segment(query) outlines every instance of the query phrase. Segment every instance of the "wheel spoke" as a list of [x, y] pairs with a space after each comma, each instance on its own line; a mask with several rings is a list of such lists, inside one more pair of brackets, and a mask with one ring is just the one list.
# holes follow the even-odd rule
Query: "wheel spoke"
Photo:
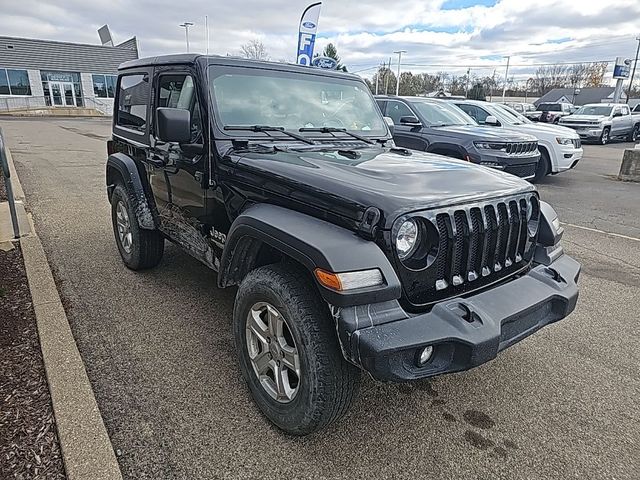
[[300, 366], [299, 357], [297, 351], [294, 347], [287, 346], [282, 348], [282, 361], [283, 365], [293, 372], [299, 377], [300, 375]]
[[252, 360], [257, 370], [259, 375], [265, 375], [268, 370], [272, 367], [271, 362], [271, 356], [268, 351], [263, 351], [254, 358]]
[[265, 325], [260, 316], [261, 310], [259, 309], [252, 309], [250, 312], [249, 317], [247, 321], [247, 328], [264, 346], [264, 348], [267, 348], [268, 327]]
[[278, 338], [282, 336], [283, 328], [283, 320], [278, 311], [271, 306], [267, 306], [267, 311], [268, 325], [270, 336]]

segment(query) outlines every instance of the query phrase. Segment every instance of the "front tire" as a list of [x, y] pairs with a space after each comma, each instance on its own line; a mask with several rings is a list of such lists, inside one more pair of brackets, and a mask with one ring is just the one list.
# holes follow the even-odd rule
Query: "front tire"
[[233, 329], [240, 368], [255, 402], [264, 415], [279, 428], [292, 435], [306, 435], [320, 430], [345, 415], [359, 388], [360, 371], [343, 358], [336, 335], [334, 323], [305, 271], [289, 264], [277, 264], [258, 268], [250, 272], [240, 284], [234, 306]]
[[545, 177], [551, 172], [551, 165], [548, 153], [544, 149], [540, 149], [541, 155], [537, 165], [536, 170], [535, 176], [532, 183], [537, 183]]
[[600, 140], [600, 144], [602, 145], [606, 145], [609, 143], [610, 139], [610, 129], [609, 127], [605, 127], [601, 135]]
[[112, 223], [117, 246], [124, 264], [132, 270], [142, 270], [154, 267], [161, 261], [164, 250], [164, 238], [158, 230], [145, 230], [140, 228], [129, 196], [125, 188], [121, 185], [116, 185], [111, 198], [112, 210]]

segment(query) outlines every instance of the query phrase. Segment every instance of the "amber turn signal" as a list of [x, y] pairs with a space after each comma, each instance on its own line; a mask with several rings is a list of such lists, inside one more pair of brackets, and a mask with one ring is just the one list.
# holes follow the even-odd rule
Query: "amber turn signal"
[[342, 285], [339, 277], [334, 273], [323, 270], [317, 267], [314, 271], [316, 277], [320, 284], [330, 289], [338, 291], [342, 291]]

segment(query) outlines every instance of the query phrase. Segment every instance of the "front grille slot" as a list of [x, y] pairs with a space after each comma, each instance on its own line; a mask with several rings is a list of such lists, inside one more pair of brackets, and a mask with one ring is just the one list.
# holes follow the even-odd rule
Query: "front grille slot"
[[[435, 283], [425, 287], [420, 287], [420, 303], [427, 303], [451, 295], [464, 292], [494, 281], [515, 272], [531, 260], [533, 243], [528, 235], [527, 220], [527, 208], [529, 202], [537, 202], [535, 195], [527, 194], [494, 202], [488, 202], [469, 207], [462, 206], [428, 213], [425, 215], [437, 229], [439, 234], [438, 253], [427, 277]], [[420, 272], [416, 270], [413, 285], [416, 290], [425, 277]], [[529, 209], [539, 213], [539, 207]]]

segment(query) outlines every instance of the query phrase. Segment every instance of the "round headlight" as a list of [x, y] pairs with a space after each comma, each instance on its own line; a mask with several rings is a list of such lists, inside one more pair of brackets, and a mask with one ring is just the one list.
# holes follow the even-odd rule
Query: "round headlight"
[[415, 220], [409, 219], [403, 222], [398, 230], [395, 243], [398, 256], [401, 260], [405, 259], [414, 251], [418, 244], [418, 226]]
[[531, 197], [527, 203], [526, 216], [528, 231], [530, 237], [534, 237], [537, 232], [539, 224], [539, 205], [538, 201], [535, 197]]

